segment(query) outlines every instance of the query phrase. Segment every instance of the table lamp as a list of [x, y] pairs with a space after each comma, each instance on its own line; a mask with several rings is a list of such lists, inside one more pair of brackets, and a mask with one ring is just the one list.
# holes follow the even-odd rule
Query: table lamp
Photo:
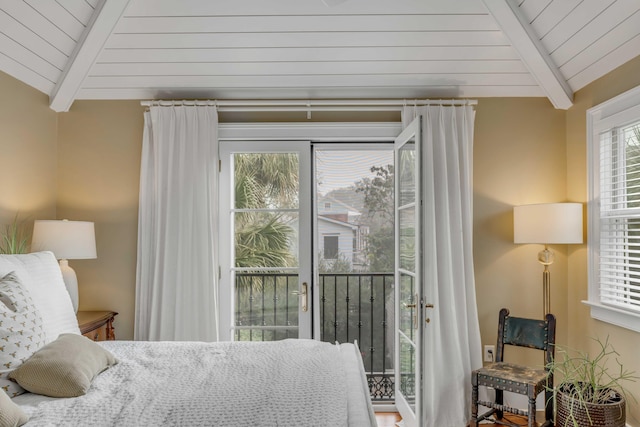
[[550, 274], [549, 267], [554, 261], [554, 253], [548, 248], [548, 244], [581, 244], [583, 240], [583, 216], [581, 203], [547, 203], [518, 206], [514, 206], [514, 244], [543, 244], [545, 249], [538, 253], [538, 261], [544, 266], [543, 277], [543, 316], [550, 312]]
[[33, 251], [51, 251], [59, 261], [65, 285], [70, 295], [74, 310], [77, 312], [79, 299], [77, 277], [75, 272], [68, 264], [68, 259], [93, 259], [97, 258], [96, 251], [94, 222], [59, 220], [35, 220], [31, 247]]

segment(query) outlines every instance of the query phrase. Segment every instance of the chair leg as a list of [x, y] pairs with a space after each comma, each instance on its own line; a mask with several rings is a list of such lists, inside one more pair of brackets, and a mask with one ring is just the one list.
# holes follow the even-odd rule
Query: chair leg
[[536, 425], [535, 419], [536, 417], [536, 401], [535, 396], [529, 396], [528, 409], [528, 422], [527, 426], [530, 427], [535, 427]]
[[[499, 405], [503, 405], [504, 402], [503, 397], [503, 391], [501, 390], [497, 390], [496, 388], [495, 393], [495, 402]], [[503, 418], [504, 412], [501, 410], [497, 410], [496, 413], [496, 417], [499, 421]]]
[[553, 414], [554, 410], [553, 393], [551, 390], [545, 390], [545, 425], [553, 426]]
[[477, 424], [478, 406], [478, 392], [477, 375], [472, 375], [472, 409], [470, 427], [477, 427], [478, 423]]

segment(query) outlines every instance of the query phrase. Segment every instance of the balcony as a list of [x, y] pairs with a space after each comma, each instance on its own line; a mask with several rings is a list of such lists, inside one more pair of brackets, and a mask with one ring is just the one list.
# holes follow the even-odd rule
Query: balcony
[[[320, 340], [335, 343], [357, 342], [361, 352], [373, 402], [391, 402], [394, 397], [393, 341], [394, 279], [393, 273], [328, 273], [319, 275], [319, 294]], [[298, 290], [298, 278], [296, 274], [284, 273], [244, 273], [236, 273], [235, 339], [239, 341], [255, 341], [274, 340], [297, 337], [298, 314], [297, 297], [291, 293]]]

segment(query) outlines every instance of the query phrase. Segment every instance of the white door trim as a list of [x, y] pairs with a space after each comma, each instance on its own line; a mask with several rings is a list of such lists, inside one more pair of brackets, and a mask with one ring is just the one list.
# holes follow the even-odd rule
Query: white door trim
[[260, 140], [264, 141], [301, 140], [310, 140], [314, 142], [378, 142], [383, 141], [392, 142], [402, 131], [402, 124], [398, 122], [324, 122], [322, 123], [220, 123], [218, 130], [218, 140], [223, 141], [241, 141]]

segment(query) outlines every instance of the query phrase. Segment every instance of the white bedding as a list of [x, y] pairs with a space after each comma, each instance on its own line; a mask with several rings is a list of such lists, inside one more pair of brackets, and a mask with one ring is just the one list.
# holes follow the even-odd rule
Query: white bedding
[[195, 343], [115, 341], [100, 343], [119, 359], [120, 363], [99, 375], [85, 396], [68, 399], [54, 399], [32, 394], [21, 395], [13, 399], [31, 417], [27, 426], [75, 425], [80, 426], [186, 426], [209, 425], [224, 426], [367, 427], [376, 425], [371, 405], [361, 360], [356, 346], [349, 344], [334, 345], [310, 340], [286, 340], [266, 343]]

